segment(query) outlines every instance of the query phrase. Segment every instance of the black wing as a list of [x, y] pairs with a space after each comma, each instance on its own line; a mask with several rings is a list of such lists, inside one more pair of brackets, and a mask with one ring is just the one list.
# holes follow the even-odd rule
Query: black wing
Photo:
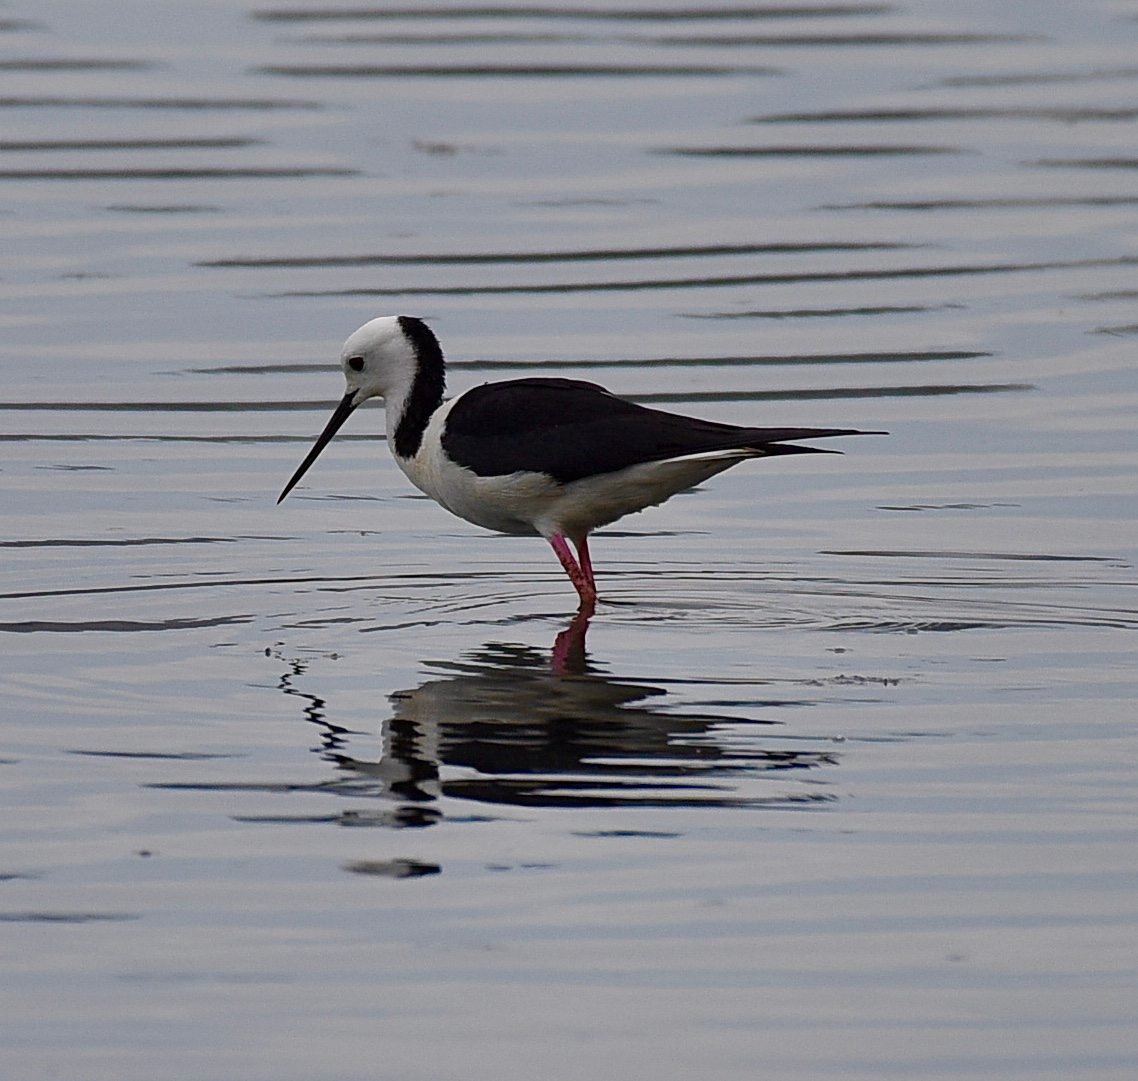
[[561, 483], [612, 472], [643, 462], [659, 461], [682, 455], [736, 448], [772, 455], [817, 452], [814, 448], [781, 445], [782, 441], [864, 433], [846, 429], [794, 428], [747, 428], [697, 419], [652, 409], [621, 399], [594, 383], [558, 378], [530, 378], [486, 384], [463, 394], [449, 412], [442, 441], [447, 456], [481, 476], [507, 475], [519, 471], [543, 472]]

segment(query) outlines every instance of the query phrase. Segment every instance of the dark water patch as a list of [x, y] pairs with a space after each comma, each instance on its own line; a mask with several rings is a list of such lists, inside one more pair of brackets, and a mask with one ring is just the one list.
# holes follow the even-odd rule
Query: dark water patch
[[730, 21], [841, 17], [886, 14], [896, 9], [894, 4], [870, 3], [839, 3], [835, 4], [777, 4], [680, 7], [676, 8], [564, 7], [544, 5], [503, 6], [499, 5], [399, 7], [348, 7], [268, 9], [253, 12], [251, 18], [264, 21], [291, 22], [361, 20], [534, 19], [594, 20], [628, 22]]
[[1082, 121], [1131, 121], [1138, 117], [1138, 107], [1100, 107], [1088, 106], [1066, 107], [1040, 106], [974, 106], [970, 107], [934, 107], [882, 109], [848, 109], [770, 114], [751, 118], [748, 122], [754, 124], [779, 124], [920, 122], [1001, 119], [1049, 120], [1062, 123], [1076, 123]]
[[265, 143], [262, 139], [243, 137], [186, 137], [182, 138], [94, 139], [78, 139], [0, 140], [0, 151], [18, 152], [87, 151], [115, 151], [153, 149], [216, 149], [246, 147]]
[[402, 879], [441, 874], [442, 869], [440, 865], [411, 859], [395, 859], [383, 861], [373, 860], [353, 861], [344, 864], [342, 869], [352, 874]]
[[523, 64], [486, 63], [480, 64], [297, 65], [267, 65], [254, 68], [252, 73], [276, 76], [304, 78], [424, 78], [439, 79], [462, 78], [580, 78], [698, 77], [774, 75], [781, 74], [780, 70], [766, 66], [630, 64], [580, 63], [576, 64], [531, 62]]
[[828, 252], [891, 251], [919, 248], [924, 245], [896, 242], [788, 242], [784, 243], [731, 243], [642, 247], [569, 249], [553, 251], [511, 251], [425, 254], [378, 254], [291, 256], [242, 256], [200, 261], [195, 266], [218, 268], [285, 268], [358, 267], [377, 265], [408, 266], [426, 266], [560, 263], [567, 262], [710, 257], [757, 254], [798, 254]]
[[157, 180], [252, 179], [284, 178], [341, 177], [361, 175], [359, 170], [343, 167], [166, 167], [162, 168], [131, 168], [99, 169], [95, 168], [0, 170], [0, 180], [16, 181]]
[[50, 621], [31, 620], [11, 622], [0, 622], [0, 633], [64, 633], [97, 632], [128, 633], [141, 632], [174, 631], [252, 623], [255, 617], [250, 615], [222, 617], [203, 619], [176, 618], [154, 621], [129, 620], [125, 619], [110, 620]]
[[754, 147], [732, 146], [704, 147], [675, 147], [657, 148], [652, 153], [686, 157], [738, 158], [863, 157], [907, 156], [924, 156], [962, 153], [961, 148], [924, 145], [904, 145], [865, 144], [859, 145], [801, 146], [772, 146]]

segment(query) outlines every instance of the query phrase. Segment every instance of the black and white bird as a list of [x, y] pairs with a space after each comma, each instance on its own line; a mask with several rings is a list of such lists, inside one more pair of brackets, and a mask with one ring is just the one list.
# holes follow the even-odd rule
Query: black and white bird
[[278, 504], [292, 490], [353, 411], [370, 397], [385, 399], [387, 442], [400, 468], [416, 487], [459, 518], [500, 533], [545, 537], [580, 595], [580, 610], [591, 613], [598, 597], [587, 537], [595, 529], [670, 498], [749, 458], [820, 452], [815, 448], [792, 445], [794, 440], [874, 433], [832, 428], [753, 428], [718, 423], [655, 410], [621, 399], [594, 383], [562, 378], [527, 378], [484, 384], [444, 402], [445, 362], [438, 340], [425, 323], [411, 316], [386, 316], [368, 321], [345, 341], [340, 360], [348, 388], [321, 434], [278, 498]]

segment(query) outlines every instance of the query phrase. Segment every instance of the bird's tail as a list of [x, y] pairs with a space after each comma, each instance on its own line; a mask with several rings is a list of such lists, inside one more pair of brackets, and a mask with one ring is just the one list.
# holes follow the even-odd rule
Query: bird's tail
[[851, 429], [800, 428], [786, 428], [782, 429], [749, 429], [747, 446], [764, 456], [771, 456], [814, 453], [842, 453], [831, 449], [795, 445], [790, 441], [857, 435], [884, 435], [889, 433], [881, 431], [866, 431]]

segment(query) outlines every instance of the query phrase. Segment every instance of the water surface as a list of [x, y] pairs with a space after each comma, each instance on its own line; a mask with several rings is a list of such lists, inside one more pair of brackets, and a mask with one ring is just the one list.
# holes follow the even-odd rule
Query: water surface
[[[0, 935], [3, 1075], [17, 1080], [648, 1078], [1130, 1079], [1138, 1066], [1134, 1034], [1136, 577], [1137, 19], [1121, 5], [1094, 2], [519, 5], [12, 2], [0, 17], [0, 372], [0, 639], [4, 737], [0, 749]], [[381, 443], [382, 413], [364, 409], [281, 507], [274, 499], [341, 393], [338, 345], [362, 321], [391, 311], [422, 315], [443, 339], [455, 392], [488, 379], [547, 373], [596, 380], [631, 398], [728, 421], [887, 429], [889, 438], [848, 441], [844, 454], [753, 463], [595, 537], [602, 605], [588, 627], [572, 619], [574, 594], [541, 541], [490, 536], [451, 518], [407, 487]]]

